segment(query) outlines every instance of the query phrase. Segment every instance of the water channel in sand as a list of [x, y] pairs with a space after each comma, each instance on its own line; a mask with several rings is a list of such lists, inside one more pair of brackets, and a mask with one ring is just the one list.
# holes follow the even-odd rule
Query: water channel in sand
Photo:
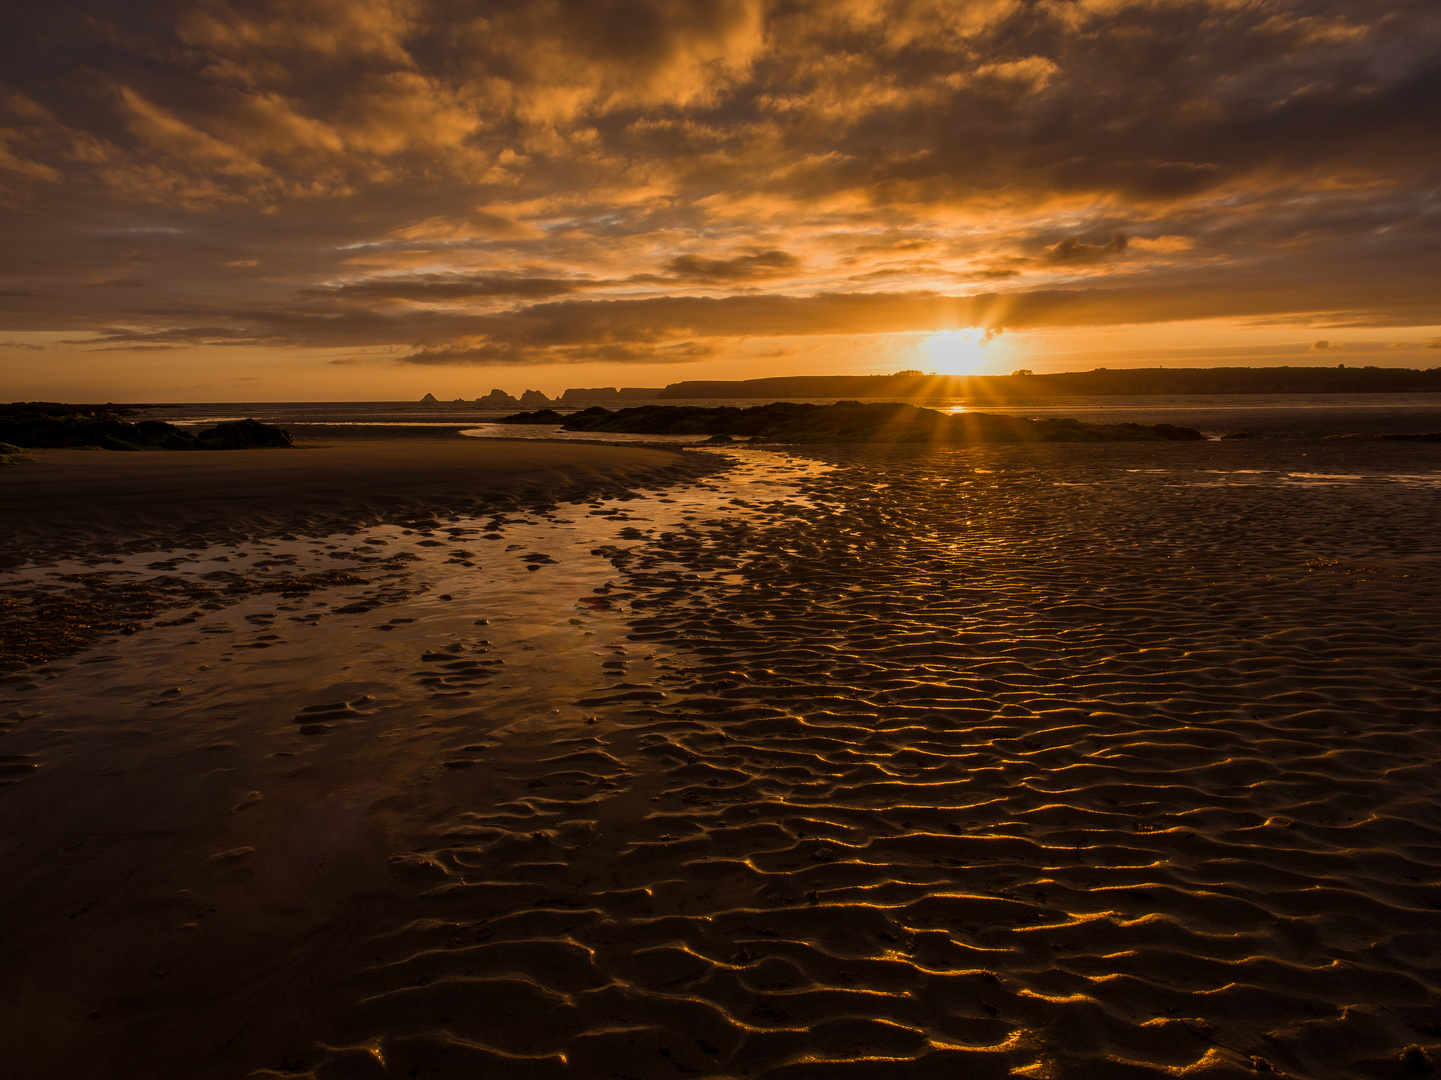
[[[177, 606], [146, 627], [59, 662], [13, 673], [0, 688], [0, 783], [6, 785], [3, 906], [11, 923], [28, 927], [4, 955], [24, 1020], [54, 1038], [34, 1040], [52, 1053], [75, 1035], [135, 1022], [136, 998], [172, 997], [190, 964], [204, 996], [218, 999], [267, 974], [265, 960], [230, 956], [231, 971], [218, 977], [206, 954], [307, 952], [304, 939], [385, 874], [389, 846], [404, 851], [407, 825], [439, 813], [425, 793], [437, 768], [464, 769], [478, 755], [524, 733], [552, 738], [584, 730], [591, 700], [645, 699], [669, 651], [627, 640], [630, 597], [606, 555], [668, 530], [723, 515], [729, 520], [808, 504], [795, 483], [829, 468], [776, 453], [752, 452], [708, 482], [539, 512], [372, 528], [344, 536], [260, 538], [243, 545], [34, 563], [2, 572], [4, 595], [21, 601], [106, 584], [162, 583]], [[339, 571], [351, 578], [347, 584], [282, 594], [250, 587]], [[246, 925], [204, 934], [237, 906]]]

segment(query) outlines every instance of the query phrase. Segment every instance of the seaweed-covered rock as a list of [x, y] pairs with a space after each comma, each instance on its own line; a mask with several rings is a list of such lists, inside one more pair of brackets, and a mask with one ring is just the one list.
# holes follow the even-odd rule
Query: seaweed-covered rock
[[278, 428], [250, 419], [221, 423], [196, 435], [163, 421], [155, 420], [126, 421], [106, 407], [74, 406], [45, 402], [27, 402], [0, 406], [0, 440], [29, 448], [61, 448], [87, 446], [120, 451], [159, 450], [231, 449], [293, 446], [289, 434]]
[[262, 423], [251, 418], [224, 422], [196, 434], [195, 440], [203, 449], [242, 449], [292, 447], [293, 443], [289, 433], [275, 426]]
[[22, 448], [6, 442], [0, 442], [0, 468], [34, 460], [23, 452]]
[[551, 408], [530, 412], [524, 412], [501, 418], [494, 422], [501, 424], [520, 425], [559, 424], [566, 418]]
[[1150, 426], [1148, 430], [1159, 439], [1170, 441], [1201, 441], [1205, 438], [1198, 430], [1164, 423], [1159, 423]]

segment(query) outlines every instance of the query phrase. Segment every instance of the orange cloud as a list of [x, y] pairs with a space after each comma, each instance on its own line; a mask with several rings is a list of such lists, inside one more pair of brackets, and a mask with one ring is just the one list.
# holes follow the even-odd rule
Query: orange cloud
[[1050, 262], [1062, 264], [1084, 264], [1098, 262], [1125, 254], [1129, 245], [1129, 238], [1123, 233], [1117, 232], [1105, 244], [1090, 244], [1073, 237], [1068, 237], [1045, 249]]
[[391, 346], [415, 363], [684, 362], [722, 356], [741, 339], [873, 335], [954, 329], [1107, 326], [1215, 317], [1324, 327], [1441, 325], [1435, 177], [1441, 172], [1441, 27], [1420, 7], [1389, 5], [1335, 12], [1240, 0], [793, 0], [492, 0], [460, 6], [429, 0], [196, 0], [182, 6], [80, 0], [78, 8], [24, 4], [9, 39], [0, 138], [0, 327], [7, 332], [62, 330], [101, 349]]

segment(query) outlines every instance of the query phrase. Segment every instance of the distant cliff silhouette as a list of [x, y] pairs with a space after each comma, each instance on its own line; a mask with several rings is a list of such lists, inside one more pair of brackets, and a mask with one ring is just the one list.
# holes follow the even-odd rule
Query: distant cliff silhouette
[[608, 387], [566, 389], [558, 400], [565, 404], [609, 402], [631, 399], [655, 399], [662, 393], [660, 388], [626, 387], [620, 388]]
[[792, 376], [733, 381], [688, 381], [667, 385], [657, 397], [661, 399], [755, 398], [773, 400], [803, 398], [963, 398], [996, 399], [1083, 395], [1250, 394], [1441, 392], [1441, 368], [1425, 370], [1369, 367], [1283, 367], [1275, 368], [1099, 368], [1091, 371], [1000, 376], [945, 376], [910, 372], [871, 376]]

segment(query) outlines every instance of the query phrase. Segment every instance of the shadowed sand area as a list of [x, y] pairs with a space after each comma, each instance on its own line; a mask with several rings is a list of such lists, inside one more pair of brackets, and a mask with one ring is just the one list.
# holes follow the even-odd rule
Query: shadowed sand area
[[[16, 670], [0, 689], [5, 934], [0, 942], [0, 1039], [22, 1075], [78, 1077], [1048, 1077], [1402, 1077], [1425, 1065], [1441, 1034], [1441, 814], [1438, 810], [1441, 453], [1435, 447], [1275, 442], [728, 451], [729, 470], [687, 480], [676, 471], [606, 476], [613, 489], [390, 521], [363, 508], [357, 524], [132, 555], [118, 549], [9, 571], [2, 595], [37, 598], [157, 579], [177, 610], [62, 662]], [[338, 581], [266, 592], [266, 581]]]
[[581, 449], [563, 444], [460, 438], [446, 431], [447, 438], [331, 438], [323, 442], [298, 442], [298, 449], [111, 453], [76, 450], [28, 450], [36, 464], [0, 471], [0, 503], [9, 521], [5, 543], [71, 543], [109, 537], [159, 539], [169, 530], [192, 532], [199, 538], [243, 535], [258, 528], [303, 525], [315, 531], [442, 506], [450, 510], [530, 497], [548, 500], [573, 490], [600, 489], [638, 475], [684, 475], [698, 470], [676, 454], [642, 447], [591, 446]]

